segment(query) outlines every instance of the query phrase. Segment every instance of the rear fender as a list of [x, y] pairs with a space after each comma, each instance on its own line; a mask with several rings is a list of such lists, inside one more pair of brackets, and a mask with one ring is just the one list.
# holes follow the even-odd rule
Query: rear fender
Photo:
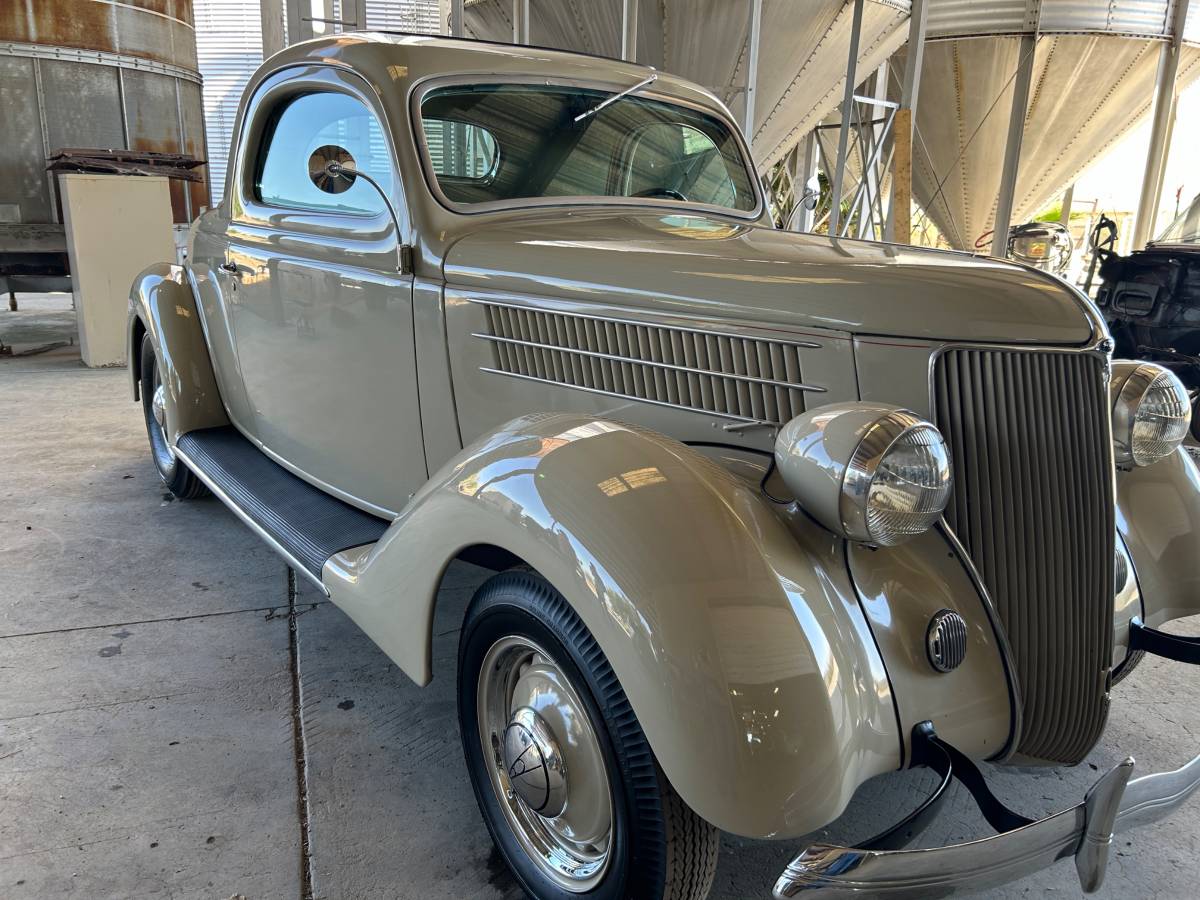
[[127, 336], [129, 368], [134, 399], [138, 399], [138, 380], [140, 376], [140, 335], [143, 331], [151, 336], [165, 391], [166, 433], [172, 446], [181, 435], [196, 429], [226, 425], [229, 421], [218, 391], [207, 346], [192, 290], [182, 266], [162, 263], [154, 265], [140, 273], [131, 287]]
[[560, 591], [589, 628], [617, 674], [660, 763], [676, 790], [697, 813], [724, 830], [755, 837], [798, 837], [835, 819], [864, 779], [900, 767], [900, 737], [886, 672], [852, 588], [842, 542], [807, 519], [792, 529], [746, 484], [698, 453], [657, 433], [590, 417], [564, 414], [519, 418], [463, 450], [420, 489], [378, 544], [343, 552], [327, 562], [322, 577], [333, 599], [418, 683], [431, 680], [431, 624], [436, 590], [446, 565], [463, 549], [477, 545], [499, 546], [530, 564]]

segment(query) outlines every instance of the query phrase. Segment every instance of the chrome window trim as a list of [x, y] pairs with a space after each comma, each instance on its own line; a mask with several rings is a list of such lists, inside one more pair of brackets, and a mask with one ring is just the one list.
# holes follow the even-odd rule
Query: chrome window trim
[[[354, 70], [327, 63], [304, 61], [284, 66], [266, 73], [246, 90], [236, 126], [226, 176], [226, 188], [222, 204], [227, 205], [229, 224], [310, 233], [327, 228], [337, 228], [354, 237], [362, 237], [368, 230], [386, 232], [393, 220], [386, 208], [376, 213], [342, 213], [268, 204], [254, 197], [253, 172], [247, 172], [246, 164], [250, 143], [255, 151], [260, 150], [266, 122], [281, 103], [290, 103], [303, 94], [320, 92], [343, 93], [362, 102], [379, 123], [385, 140], [392, 170], [392, 202], [400, 217], [399, 224], [408, 233], [412, 228], [405, 199], [405, 187], [399, 165], [394, 129], [382, 104], [374, 101], [369, 82]], [[354, 89], [348, 87], [341, 79], [349, 74], [360, 84]], [[396, 237], [401, 244], [412, 243], [406, 233]]]
[[639, 92], [638, 96], [690, 109], [710, 115], [726, 127], [733, 137], [756, 199], [753, 210], [740, 210], [709, 204], [674, 201], [646, 202], [646, 198], [626, 198], [609, 196], [553, 197], [520, 198], [465, 204], [450, 200], [441, 189], [433, 169], [423, 126], [421, 106], [427, 94], [436, 88], [459, 85], [491, 84], [534, 85], [598, 90], [607, 92], [623, 90], [628, 85], [590, 79], [564, 77], [551, 80], [543, 76], [478, 72], [427, 76], [410, 87], [409, 114], [413, 138], [427, 189], [443, 208], [458, 215], [475, 215], [508, 210], [569, 207], [614, 207], [642, 209], [666, 209], [678, 214], [685, 211], [707, 213], [748, 222], [759, 222], [765, 213], [766, 205], [761, 180], [758, 176], [752, 154], [743, 134], [723, 105], [708, 106], [654, 89]]

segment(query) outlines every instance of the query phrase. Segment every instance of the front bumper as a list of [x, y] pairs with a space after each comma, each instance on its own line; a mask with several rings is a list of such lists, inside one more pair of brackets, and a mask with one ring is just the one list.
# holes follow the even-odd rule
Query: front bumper
[[[814, 843], [791, 862], [775, 884], [774, 897], [780, 900], [801, 896], [813, 900], [854, 897], [933, 898], [989, 888], [1016, 880], [1066, 857], [1074, 857], [1083, 892], [1096, 891], [1103, 881], [1113, 834], [1166, 817], [1200, 787], [1200, 755], [1175, 771], [1153, 774], [1130, 780], [1135, 761], [1129, 757], [1100, 778], [1078, 805], [1038, 821], [1028, 820], [1007, 809], [992, 795], [978, 769], [963, 755], [937, 738], [928, 722], [914, 731], [914, 761], [937, 770], [943, 776], [938, 788], [920, 808], [898, 825], [858, 849]], [[988, 822], [1000, 833], [988, 838], [932, 849], [898, 850], [914, 838], [933, 816], [944, 797], [951, 778], [958, 780], [971, 792]]]

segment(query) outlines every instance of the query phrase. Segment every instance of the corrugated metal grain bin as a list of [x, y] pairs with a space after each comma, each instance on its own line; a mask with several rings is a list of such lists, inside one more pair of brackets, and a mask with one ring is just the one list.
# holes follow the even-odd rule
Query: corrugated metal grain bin
[[[191, 0], [123, 0], [119, 3], [96, 0], [36, 0], [36, 2], [0, 2], [0, 119], [4, 124], [0, 148], [0, 272], [37, 268], [37, 255], [62, 250], [61, 208], [53, 178], [45, 170], [46, 158], [55, 150], [67, 147], [159, 151], [205, 157], [204, 129]], [[210, 201], [207, 180], [201, 183], [171, 182], [174, 221], [187, 223]]]

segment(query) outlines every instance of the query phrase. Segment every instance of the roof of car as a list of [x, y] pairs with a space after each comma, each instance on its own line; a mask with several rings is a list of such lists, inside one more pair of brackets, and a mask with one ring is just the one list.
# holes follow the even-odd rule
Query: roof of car
[[[401, 32], [369, 31], [343, 33], [293, 44], [268, 59], [260, 71], [264, 73], [302, 63], [344, 65], [365, 78], [380, 93], [406, 79], [410, 85], [430, 76], [478, 75], [499, 78], [516, 75], [544, 77], [560, 81], [578, 80], [627, 87], [645, 78], [651, 68], [614, 58], [533, 46]], [[669, 73], [660, 73], [652, 91], [703, 105], [722, 104], [709, 90]]]

